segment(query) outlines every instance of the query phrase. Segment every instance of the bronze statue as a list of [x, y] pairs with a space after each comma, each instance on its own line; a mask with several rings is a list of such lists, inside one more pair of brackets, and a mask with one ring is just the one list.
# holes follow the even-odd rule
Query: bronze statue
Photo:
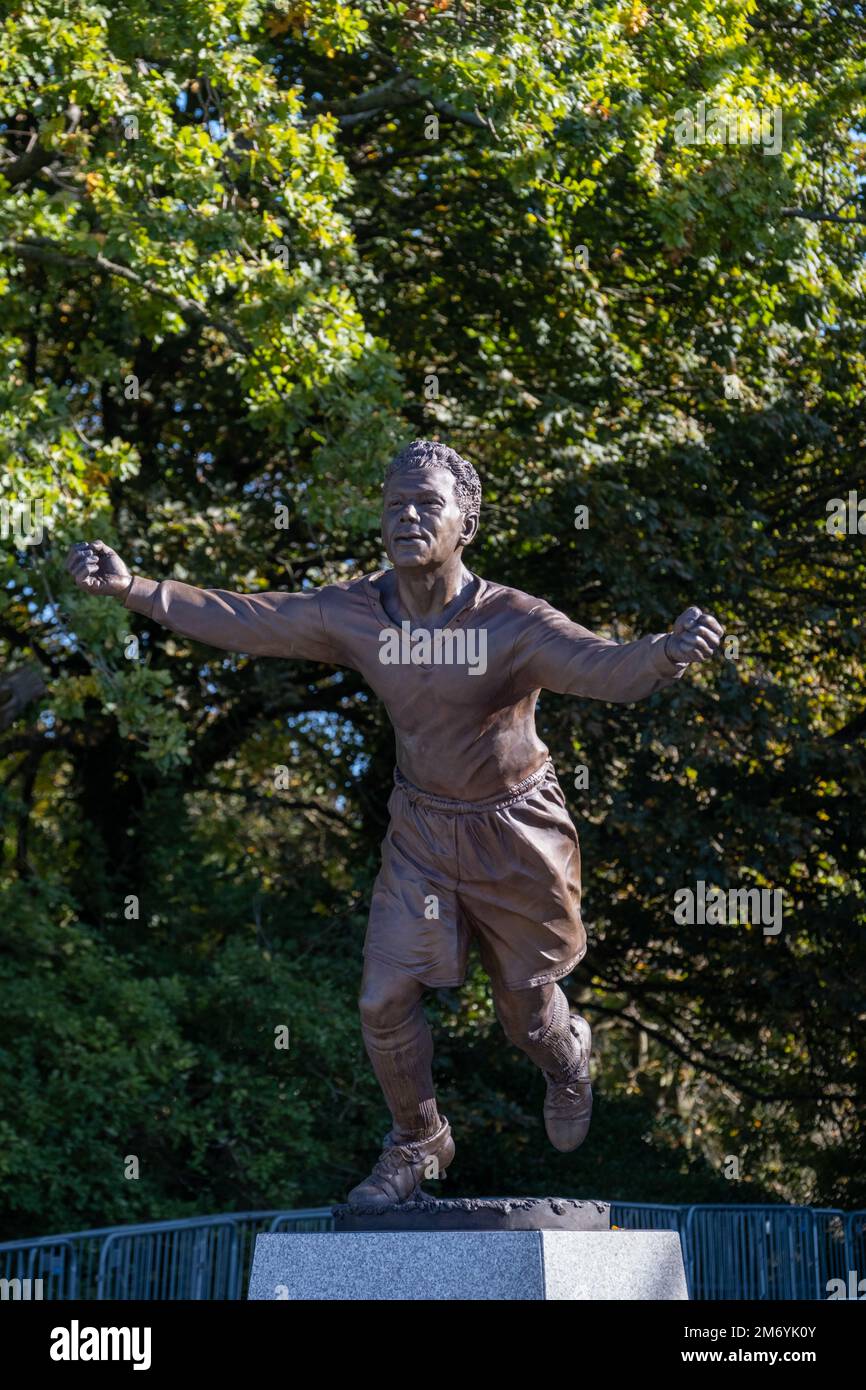
[[396, 734], [396, 766], [381, 868], [373, 890], [360, 1001], [363, 1040], [392, 1117], [392, 1129], [370, 1176], [348, 1195], [353, 1208], [383, 1208], [418, 1197], [423, 1179], [443, 1175], [455, 1155], [450, 1126], [438, 1110], [432, 1079], [432, 1037], [421, 1003], [425, 989], [461, 985], [471, 938], [476, 937], [503, 1031], [543, 1072], [547, 1084], [543, 1115], [548, 1136], [558, 1151], [574, 1151], [587, 1136], [592, 1108], [589, 1024], [570, 1010], [559, 984], [585, 955], [586, 938], [580, 915], [580, 847], [548, 751], [535, 732], [534, 713], [540, 689], [623, 703], [645, 698], [681, 676], [689, 663], [712, 657], [724, 633], [717, 620], [693, 606], [666, 632], [622, 644], [599, 638], [538, 598], [480, 578], [465, 567], [462, 554], [477, 532], [482, 491], [476, 470], [449, 447], [418, 440], [395, 457], [385, 479], [381, 536], [392, 568], [309, 592], [240, 594], [133, 576], [115, 552], [100, 541], [72, 546], [67, 564], [80, 589], [121, 598], [126, 607], [202, 643], [255, 656], [295, 657], [357, 669], [385, 703]]

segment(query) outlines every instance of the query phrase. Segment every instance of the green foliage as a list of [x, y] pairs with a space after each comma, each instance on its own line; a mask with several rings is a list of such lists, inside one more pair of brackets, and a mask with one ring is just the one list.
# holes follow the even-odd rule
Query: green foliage
[[[740, 641], [739, 655], [634, 709], [542, 697], [538, 714], [582, 837], [590, 952], [568, 989], [591, 1017], [598, 1045], [598, 1119], [586, 1149], [564, 1160], [544, 1146], [538, 1073], [501, 1041], [482, 979], [435, 1001], [442, 1108], [458, 1126], [458, 1161], [448, 1181], [465, 1191], [554, 1190], [645, 1200], [792, 1200], [862, 1206], [864, 744], [863, 535], [827, 532], [827, 503], [861, 485], [864, 384], [864, 12], [823, 0], [688, 0], [610, 3], [172, 0], [112, 4], [0, 3], [0, 501], [43, 499], [43, 541], [0, 548], [0, 677], [36, 664], [47, 691], [0, 734], [4, 933], [2, 1174], [8, 1235], [174, 1214], [336, 1200], [364, 1170], [387, 1121], [362, 1053], [353, 999], [394, 751], [385, 717], [353, 673], [215, 654], [73, 589], [62, 564], [70, 540], [101, 535], [140, 573], [246, 590], [318, 584], [378, 565], [377, 482], [394, 447], [415, 435], [439, 435], [473, 458], [486, 484], [477, 570], [545, 597], [590, 627], [622, 637], [664, 629], [689, 602], [705, 603]], [[783, 888], [786, 926], [775, 939], [742, 927], [677, 927], [670, 912], [673, 890], [697, 880]], [[782, 145], [682, 141], [683, 112], [782, 112]], [[590, 766], [589, 790], [571, 787], [576, 762]], [[741, 1182], [721, 1177], [727, 1154], [740, 1158]], [[123, 1180], [126, 1154], [141, 1158], [139, 1182]], [[278, 765], [291, 768], [291, 789], [274, 789]], [[288, 1053], [272, 1045], [279, 1024], [290, 1028]]]

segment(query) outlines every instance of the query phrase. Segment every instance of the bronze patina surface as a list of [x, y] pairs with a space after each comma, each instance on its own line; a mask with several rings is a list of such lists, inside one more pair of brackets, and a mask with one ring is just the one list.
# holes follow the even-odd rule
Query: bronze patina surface
[[[558, 981], [573, 970], [587, 950], [582, 918], [579, 841], [548, 753], [535, 728], [535, 708], [541, 690], [618, 703], [645, 699], [680, 678], [690, 663], [712, 657], [724, 630], [698, 606], [685, 609], [670, 630], [622, 643], [599, 637], [537, 597], [477, 576], [462, 561], [479, 525], [482, 486], [472, 465], [444, 445], [417, 440], [394, 459], [385, 480], [381, 534], [391, 568], [307, 591], [243, 594], [132, 575], [118, 555], [101, 541], [73, 545], [67, 565], [83, 591], [122, 599], [126, 607], [187, 637], [233, 653], [324, 662], [357, 670], [386, 705], [395, 732], [396, 766], [381, 868], [373, 889], [360, 1000], [362, 1034], [394, 1126], [370, 1175], [348, 1195], [354, 1210], [385, 1209], [422, 1198], [421, 1183], [444, 1175], [455, 1153], [450, 1124], [439, 1112], [432, 1077], [433, 1042], [421, 1002], [426, 989], [461, 984], [471, 941], [477, 941], [491, 984], [494, 1008], [507, 1038], [536, 1064], [545, 1079], [544, 1127], [557, 1150], [574, 1151], [587, 1136], [592, 1108], [589, 1024], [571, 1011]], [[436, 1205], [437, 1221], [457, 1218], [457, 1207]]]
[[567, 1198], [500, 1198], [434, 1199], [425, 1197], [393, 1205], [389, 1208], [357, 1207], [346, 1204], [333, 1208], [335, 1231], [426, 1231], [437, 1230], [494, 1231], [540, 1230], [595, 1231], [610, 1230], [610, 1205], [599, 1201], [583, 1201]]

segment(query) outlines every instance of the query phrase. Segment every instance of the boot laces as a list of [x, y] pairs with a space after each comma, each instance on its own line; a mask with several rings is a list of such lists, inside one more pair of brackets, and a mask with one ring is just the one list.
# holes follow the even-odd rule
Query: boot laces
[[575, 1102], [584, 1100], [586, 1093], [584, 1088], [589, 1085], [589, 1079], [580, 1077], [557, 1083], [550, 1080], [547, 1101], [548, 1108], [553, 1109], [559, 1108], [572, 1110]]
[[397, 1149], [388, 1149], [381, 1154], [374, 1165], [371, 1175], [371, 1180], [386, 1184], [390, 1187], [393, 1180], [404, 1165], [401, 1161]]
[[[427, 1155], [421, 1152], [422, 1148], [431, 1143], [428, 1139], [395, 1145], [389, 1145], [381, 1153], [374, 1168], [374, 1172], [389, 1177], [403, 1167], [410, 1166], [423, 1161]], [[434, 1138], [439, 1136], [430, 1136]]]

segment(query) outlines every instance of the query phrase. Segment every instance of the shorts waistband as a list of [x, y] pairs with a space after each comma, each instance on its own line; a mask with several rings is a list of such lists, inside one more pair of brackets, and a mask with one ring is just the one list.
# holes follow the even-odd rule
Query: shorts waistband
[[395, 766], [394, 773], [394, 784], [414, 803], [438, 811], [451, 814], [469, 814], [496, 810], [518, 801], [535, 789], [551, 774], [555, 773], [553, 762], [550, 758], [537, 771], [516, 785], [493, 797], [482, 801], [466, 801], [433, 795], [415, 786]]

